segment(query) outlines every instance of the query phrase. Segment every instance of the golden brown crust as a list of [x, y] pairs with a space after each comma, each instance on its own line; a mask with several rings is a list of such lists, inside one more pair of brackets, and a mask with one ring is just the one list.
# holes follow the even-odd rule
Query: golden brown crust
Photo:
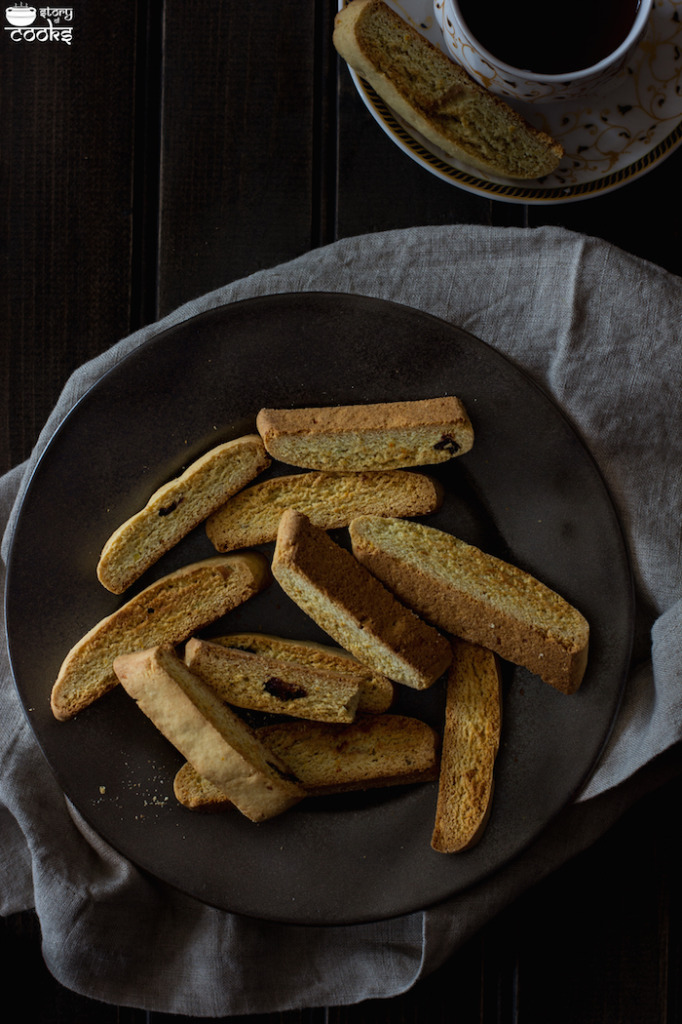
[[389, 430], [404, 426], [415, 427], [425, 424], [448, 425], [454, 423], [467, 424], [468, 418], [460, 400], [452, 395], [426, 399], [365, 404], [282, 409], [263, 408], [258, 413], [256, 425], [261, 437], [285, 430], [292, 433], [306, 433], [310, 431], [343, 433], [358, 430], [385, 429]]
[[499, 667], [494, 653], [463, 641], [454, 641], [453, 646], [453, 662], [449, 672], [446, 694], [446, 703], [437, 806], [431, 845], [438, 852], [451, 853], [471, 849], [480, 839], [488, 822], [493, 796], [495, 763], [499, 747], [501, 727], [501, 691]]
[[205, 683], [192, 674], [170, 646], [161, 646], [115, 658], [114, 669], [123, 687], [164, 736], [184, 755], [200, 775], [216, 786], [252, 821], [263, 821], [288, 809], [304, 797], [306, 793], [288, 766], [272, 751], [263, 745], [255, 732], [222, 702]]
[[297, 604], [343, 647], [364, 663], [397, 682], [419, 689], [427, 688], [445, 671], [451, 660], [450, 646], [447, 640], [401, 603], [347, 551], [334, 543], [325, 532], [313, 526], [303, 514], [290, 509], [282, 515], [272, 567], [273, 574], [282, 587]]
[[273, 457], [287, 463], [309, 469], [327, 471], [344, 471], [391, 470], [443, 462], [469, 451], [474, 441], [473, 428], [462, 402], [453, 396], [432, 399], [359, 405], [294, 409], [260, 409], [256, 423], [266, 448]]
[[443, 491], [441, 484], [422, 473], [395, 470], [366, 472], [310, 472], [274, 477], [242, 490], [209, 517], [206, 523], [207, 536], [216, 549], [221, 552], [268, 543], [276, 539], [280, 515], [286, 508], [295, 508], [307, 515], [313, 524], [324, 529], [344, 528], [357, 515], [369, 513], [396, 516], [419, 516], [435, 511], [442, 505]]
[[[346, 726], [302, 721], [281, 723], [261, 727], [257, 732], [259, 739], [285, 762], [300, 780], [309, 796], [322, 796], [368, 789], [435, 781], [438, 775], [440, 740], [438, 734], [424, 722], [402, 715], [361, 716], [355, 723]], [[174, 783], [175, 796], [185, 806], [194, 810], [215, 810], [227, 808], [230, 802], [223, 793], [200, 776], [188, 763], [177, 772]]]
[[180, 644], [199, 629], [211, 623], [264, 588], [271, 580], [266, 558], [259, 553], [249, 552], [244, 554], [220, 556], [191, 564], [156, 581], [98, 623], [72, 647], [63, 662], [52, 690], [51, 706], [56, 719], [67, 720], [118, 685], [112, 664], [117, 656], [161, 643]]
[[547, 683], [567, 694], [575, 693], [583, 678], [588, 658], [589, 626], [580, 612], [552, 590], [522, 570], [439, 530], [420, 524], [376, 517], [360, 517], [349, 526], [355, 557], [399, 597], [427, 620], [448, 633], [496, 651], [500, 656], [537, 674]]

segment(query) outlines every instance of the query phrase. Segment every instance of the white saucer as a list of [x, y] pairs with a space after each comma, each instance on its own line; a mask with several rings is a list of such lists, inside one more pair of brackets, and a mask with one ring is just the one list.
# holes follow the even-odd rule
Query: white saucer
[[[606, 91], [579, 101], [542, 105], [512, 104], [533, 124], [549, 133], [563, 145], [566, 154], [557, 170], [545, 178], [528, 183], [518, 183], [502, 178], [489, 178], [448, 157], [401, 121], [354, 71], [350, 72], [359, 94], [378, 124], [401, 150], [434, 175], [469, 192], [511, 203], [536, 204], [564, 203], [588, 199], [615, 190], [643, 175], [671, 154], [682, 142], [682, 0], [656, 0], [649, 27], [632, 61], [616, 77]], [[442, 35], [434, 14], [432, 0], [389, 0], [390, 5], [433, 43], [444, 49]]]

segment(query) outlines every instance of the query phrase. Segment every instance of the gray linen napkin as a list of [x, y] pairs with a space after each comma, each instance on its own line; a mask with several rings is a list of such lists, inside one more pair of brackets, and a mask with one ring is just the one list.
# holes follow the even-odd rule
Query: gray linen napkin
[[473, 333], [523, 366], [551, 394], [578, 429], [600, 467], [616, 503], [632, 557], [637, 593], [637, 624], [632, 668], [622, 708], [608, 748], [582, 794], [526, 853], [491, 878], [435, 909], [380, 923], [330, 929], [281, 926], [244, 919], [208, 907], [145, 878], [90, 830], [60, 792], [32, 737], [11, 681], [4, 644], [1, 655], [0, 910], [5, 915], [35, 906], [42, 925], [45, 961], [63, 985], [98, 1000], [152, 1010], [201, 1016], [260, 1013], [324, 1005], [339, 1005], [399, 994], [444, 961], [468, 937], [529, 886], [595, 840], [640, 795], [662, 780], [656, 758], [682, 736], [682, 546], [680, 540], [682, 440], [682, 281], [597, 239], [552, 228], [529, 230], [463, 226], [412, 229], [346, 239], [220, 289], [178, 309], [161, 322], [134, 334], [76, 372], [67, 384], [29, 462], [0, 480], [2, 523], [11, 529], [14, 502], [61, 417], [102, 373], [153, 334], [209, 308], [256, 295], [309, 290], [339, 291], [392, 299], [435, 314]]

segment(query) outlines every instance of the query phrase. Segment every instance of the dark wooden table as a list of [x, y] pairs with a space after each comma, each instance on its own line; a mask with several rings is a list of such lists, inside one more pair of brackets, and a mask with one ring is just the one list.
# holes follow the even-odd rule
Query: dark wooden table
[[[468, 193], [432, 176], [396, 149], [368, 114], [330, 43], [336, 0], [303, 3], [128, 0], [109, 5], [73, 0], [73, 43], [11, 44], [3, 32], [1, 102], [4, 239], [1, 463], [3, 472], [26, 458], [70, 371], [133, 330], [215, 287], [342, 237], [407, 226], [466, 223], [506, 226], [560, 225], [604, 238], [677, 274], [682, 274], [682, 241], [678, 194], [682, 149], [623, 189], [583, 202], [549, 207], [506, 204]], [[681, 1019], [681, 932], [678, 814], [682, 785], [676, 778], [634, 807], [599, 843], [510, 906], [440, 970], [401, 998], [353, 1007], [296, 1011], [255, 1018], [270, 1022], [452, 1021], [471, 1022], [671, 1024]], [[21, 986], [22, 1017], [39, 1022], [161, 1022], [167, 1016], [101, 1005], [66, 991], [51, 979], [41, 961], [39, 927], [32, 913], [3, 919], [0, 959], [6, 980], [27, 975]]]

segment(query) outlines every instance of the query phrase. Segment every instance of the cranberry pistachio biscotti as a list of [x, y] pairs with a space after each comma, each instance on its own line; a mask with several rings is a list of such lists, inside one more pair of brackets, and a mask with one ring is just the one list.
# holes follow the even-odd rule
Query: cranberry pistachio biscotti
[[394, 112], [445, 154], [492, 175], [516, 179], [532, 179], [547, 175], [557, 167], [563, 155], [563, 147], [543, 131], [538, 130], [507, 104], [486, 89], [381, 0], [353, 0], [337, 14], [333, 38], [336, 49], [354, 71], [369, 84]]
[[500, 744], [502, 711], [501, 684], [498, 660], [495, 652], [457, 639], [453, 644], [453, 661], [448, 673], [437, 805], [431, 844], [437, 852], [452, 853], [472, 848], [479, 840], [485, 830], [492, 806], [495, 764]]
[[150, 497], [145, 507], [121, 524], [108, 539], [102, 550], [97, 567], [98, 579], [107, 589], [116, 594], [122, 593], [167, 551], [271, 464], [259, 435], [252, 434], [227, 442], [212, 449], [188, 466], [181, 475], [163, 485]]
[[387, 677], [368, 668], [347, 652], [339, 648], [317, 642], [288, 638], [257, 632], [245, 633], [233, 633], [211, 638], [213, 643], [255, 654], [260, 654], [286, 663], [290, 662], [354, 677], [358, 681], [359, 697], [357, 711], [361, 713], [380, 714], [389, 710], [395, 698], [395, 686]]
[[162, 645], [150, 649], [120, 656], [114, 660], [114, 670], [123, 687], [164, 736], [183, 754], [201, 776], [209, 780], [250, 820], [261, 821], [282, 813], [301, 800], [306, 794], [295, 774], [272, 750], [262, 744], [255, 731], [222, 702], [207, 684], [195, 676], [179, 658], [171, 646]]
[[275, 459], [305, 469], [339, 471], [391, 470], [445, 462], [470, 450], [474, 441], [473, 427], [462, 401], [453, 395], [436, 398], [359, 405], [282, 409], [261, 408], [255, 423], [267, 450]]
[[346, 550], [332, 540], [325, 531], [313, 526], [302, 513], [288, 509], [281, 518], [272, 566], [273, 575], [283, 589], [302, 610], [346, 650], [367, 666], [395, 681], [416, 689], [429, 688], [450, 664], [452, 656], [449, 641], [399, 601]]
[[206, 534], [218, 552], [224, 552], [275, 541], [281, 513], [289, 507], [305, 513], [313, 524], [327, 530], [347, 526], [354, 517], [363, 514], [377, 514], [394, 516], [421, 516], [437, 510], [443, 502], [443, 489], [439, 483], [423, 473], [397, 470], [393, 471], [337, 472], [310, 472], [273, 477], [243, 489], [209, 517], [206, 523]]
[[525, 667], [562, 692], [572, 695], [581, 684], [588, 658], [589, 626], [583, 615], [560, 595], [524, 571], [436, 528], [402, 520], [368, 516], [353, 520], [349, 529], [353, 551], [357, 559], [395, 594], [427, 620], [452, 635], [493, 650], [506, 660]]
[[[259, 727], [257, 734], [261, 742], [288, 764], [309, 796], [326, 796], [341, 793], [434, 781], [438, 777], [440, 739], [435, 730], [423, 721], [403, 715], [384, 714], [373, 716], [362, 716], [350, 726], [302, 721], [280, 723]], [[200, 776], [188, 762], [179, 769], [174, 782], [175, 796], [185, 806], [193, 810], [222, 809], [231, 803], [224, 792]]]
[[193, 633], [215, 621], [262, 590], [272, 580], [265, 556], [255, 551], [236, 555], [218, 556], [194, 563], [163, 577], [140, 592], [94, 626], [73, 646], [63, 661], [51, 693], [51, 707], [56, 719], [67, 720], [118, 685], [113, 665], [117, 656], [163, 643], [178, 644], [188, 639]]

